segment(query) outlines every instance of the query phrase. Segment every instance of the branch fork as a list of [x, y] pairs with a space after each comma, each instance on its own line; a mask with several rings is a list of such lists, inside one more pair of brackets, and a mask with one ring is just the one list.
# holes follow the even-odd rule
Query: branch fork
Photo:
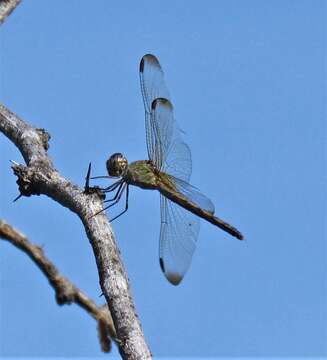
[[[78, 215], [84, 226], [95, 256], [101, 289], [106, 299], [114, 324], [119, 342], [119, 351], [124, 359], [151, 359], [151, 354], [145, 341], [139, 320], [136, 313], [126, 272], [123, 265], [110, 223], [103, 212], [96, 216], [91, 216], [103, 210], [103, 200], [96, 189], [85, 191], [62, 176], [55, 168], [47, 152], [49, 146], [48, 142], [50, 137], [46, 131], [34, 128], [9, 110], [0, 103], [0, 131], [6, 136], [18, 147], [24, 158], [26, 165], [13, 165], [14, 172], [18, 177], [17, 181], [21, 194], [25, 196], [38, 195], [46, 195]], [[74, 300], [70, 291], [57, 295], [57, 302]]]

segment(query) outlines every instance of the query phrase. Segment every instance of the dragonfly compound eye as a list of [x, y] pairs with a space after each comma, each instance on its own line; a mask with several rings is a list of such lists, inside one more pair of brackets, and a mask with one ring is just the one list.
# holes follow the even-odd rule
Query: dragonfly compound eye
[[128, 166], [128, 162], [126, 158], [120, 153], [115, 153], [107, 160], [106, 164], [107, 170], [109, 175], [115, 177], [119, 177], [123, 176], [126, 172]]

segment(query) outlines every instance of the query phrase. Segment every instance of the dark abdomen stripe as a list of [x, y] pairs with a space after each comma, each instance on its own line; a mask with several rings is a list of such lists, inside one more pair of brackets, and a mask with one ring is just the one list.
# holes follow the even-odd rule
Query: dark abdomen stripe
[[226, 222], [222, 220], [210, 213], [197, 206], [193, 203], [189, 202], [182, 194], [172, 193], [166, 185], [161, 183], [158, 187], [159, 192], [170, 200], [176, 203], [184, 208], [189, 211], [215, 225], [227, 232], [231, 235], [239, 239], [240, 241], [244, 239], [243, 235], [234, 227]]

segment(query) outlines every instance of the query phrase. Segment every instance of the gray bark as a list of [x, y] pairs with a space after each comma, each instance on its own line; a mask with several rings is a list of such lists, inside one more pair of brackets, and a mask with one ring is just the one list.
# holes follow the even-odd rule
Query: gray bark
[[123, 359], [151, 359], [151, 354], [144, 337], [135, 309], [126, 272], [122, 263], [111, 226], [104, 212], [94, 217], [91, 216], [102, 209], [102, 199], [97, 192], [86, 194], [79, 187], [63, 177], [55, 168], [47, 152], [49, 135], [44, 129], [35, 129], [7, 109], [4, 105], [0, 104], [0, 131], [6, 136], [18, 147], [24, 158], [27, 166], [18, 164], [13, 166], [14, 173], [18, 176], [18, 183], [21, 194], [26, 196], [37, 195], [46, 195], [78, 215], [83, 224], [93, 250], [98, 270], [100, 285], [109, 307], [113, 319], [120, 345], [119, 350]]

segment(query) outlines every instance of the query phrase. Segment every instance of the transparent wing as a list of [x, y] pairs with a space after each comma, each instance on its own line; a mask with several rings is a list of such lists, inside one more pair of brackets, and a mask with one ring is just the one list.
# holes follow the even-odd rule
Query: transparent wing
[[173, 112], [173, 108], [169, 100], [162, 98], [158, 98], [153, 101], [152, 106], [152, 112], [150, 116], [150, 132], [149, 137], [151, 140], [151, 145], [153, 149], [152, 154], [150, 158], [154, 162], [158, 169], [162, 169], [162, 168], [170, 149], [173, 135], [174, 131]]
[[169, 177], [174, 185], [176, 191], [183, 195], [186, 199], [190, 200], [191, 202], [204, 210], [205, 210], [213, 214], [214, 214], [215, 210], [214, 204], [213, 204], [211, 200], [201, 193], [197, 188], [182, 180], [169, 175]]
[[151, 110], [152, 102], [157, 98], [161, 98], [170, 99], [169, 93], [164, 80], [164, 74], [160, 64], [157, 58], [154, 55], [148, 54], [141, 59], [139, 71], [140, 75], [141, 92], [143, 97], [144, 105], [146, 113], [150, 114]]
[[192, 163], [191, 152], [189, 146], [183, 141], [181, 136], [180, 131], [176, 126], [176, 122], [175, 121], [174, 128], [169, 147], [165, 154], [164, 160], [160, 169], [162, 171], [184, 181], [188, 182], [190, 178], [192, 171]]
[[159, 150], [157, 149], [158, 143], [158, 136], [156, 126], [151, 117], [153, 101], [158, 98], [164, 98], [169, 99], [169, 93], [164, 80], [164, 74], [157, 58], [154, 55], [148, 54], [141, 59], [139, 72], [140, 76], [140, 82], [145, 111], [145, 123], [147, 147], [149, 159], [153, 160], [158, 167], [157, 161], [159, 161]]
[[198, 217], [161, 195], [160, 199], [161, 203], [161, 226], [160, 231], [159, 254], [160, 265], [162, 270], [168, 281], [174, 285], [178, 285], [180, 283], [189, 267], [195, 250], [200, 227], [200, 221]]
[[156, 57], [150, 54], [146, 54], [142, 59], [140, 65], [140, 80], [145, 110], [146, 138], [149, 158], [154, 162], [157, 168], [183, 180], [188, 181], [190, 177], [192, 169], [191, 153], [187, 144], [182, 140], [181, 133], [174, 118], [173, 111], [173, 107], [170, 101], [169, 93], [165, 84], [163, 71]]
[[183, 180], [188, 181], [192, 171], [192, 166], [191, 153], [189, 147], [182, 139], [181, 133], [174, 118], [173, 111], [173, 107], [168, 99], [158, 98], [153, 101], [152, 106], [152, 112], [150, 117], [152, 133], [152, 137], [154, 141], [153, 161], [160, 170], [172, 175]]

